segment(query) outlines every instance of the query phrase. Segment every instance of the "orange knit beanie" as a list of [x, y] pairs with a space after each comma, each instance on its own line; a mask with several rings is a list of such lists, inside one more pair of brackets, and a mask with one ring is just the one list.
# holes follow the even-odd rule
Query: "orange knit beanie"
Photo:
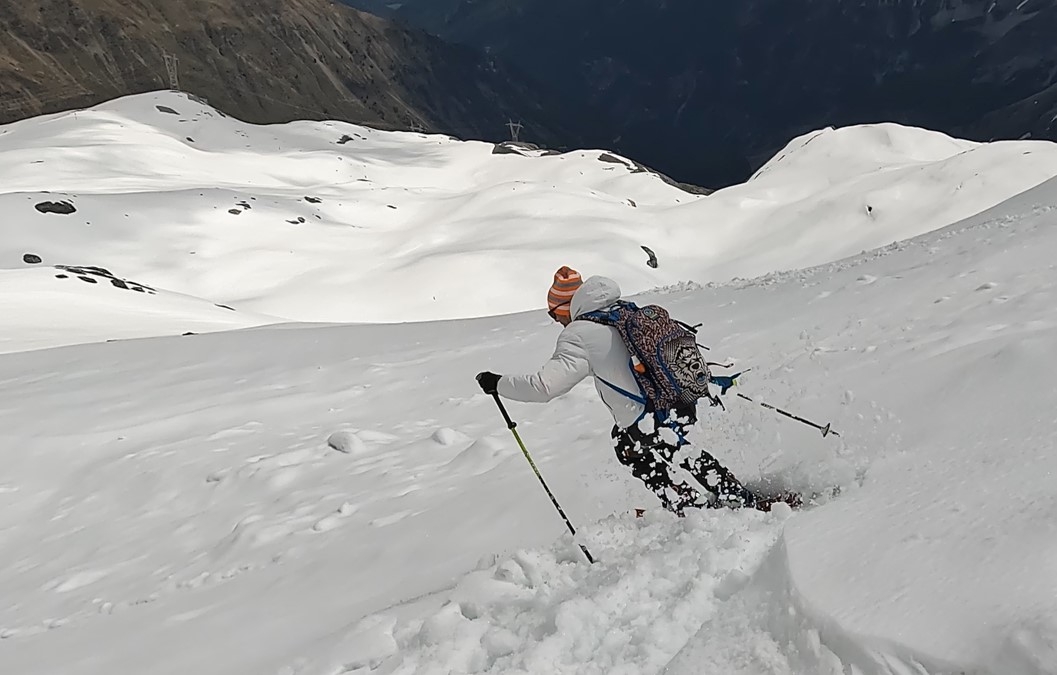
[[554, 314], [570, 318], [570, 303], [574, 294], [582, 284], [581, 276], [577, 271], [567, 266], [563, 266], [555, 273], [553, 283], [549, 290], [547, 298], [549, 310]]

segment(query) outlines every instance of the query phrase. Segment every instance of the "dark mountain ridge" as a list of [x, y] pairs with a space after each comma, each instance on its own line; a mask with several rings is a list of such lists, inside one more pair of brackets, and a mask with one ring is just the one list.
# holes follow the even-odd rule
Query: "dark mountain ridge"
[[49, 112], [87, 106], [119, 96], [168, 87], [165, 53], [177, 56], [180, 88], [239, 118], [262, 124], [297, 119], [337, 119], [393, 129], [419, 129], [490, 140], [510, 138], [506, 123], [511, 117], [525, 124], [523, 139], [554, 146], [599, 144], [611, 134], [599, 132], [598, 118], [519, 71], [468, 47], [447, 44], [438, 38], [326, 0], [179, 0], [0, 0], [0, 123]]
[[930, 128], [978, 140], [1028, 137], [1057, 139], [1057, 2], [1053, 0], [623, 0], [412, 0], [386, 9], [404, 21], [450, 40], [471, 45], [523, 67], [529, 74], [547, 81], [569, 100], [582, 100], [599, 109], [616, 129], [614, 148], [682, 180], [720, 186], [741, 180], [794, 135], [825, 126], [890, 121]]

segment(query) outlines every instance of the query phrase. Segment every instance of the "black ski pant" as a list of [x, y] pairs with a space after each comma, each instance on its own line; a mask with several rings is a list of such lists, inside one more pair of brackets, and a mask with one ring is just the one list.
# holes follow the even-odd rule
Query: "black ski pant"
[[687, 471], [711, 493], [711, 497], [701, 494], [698, 486], [683, 479], [673, 468], [674, 455], [688, 445], [685, 432], [696, 422], [696, 411], [692, 408], [671, 411], [666, 415], [647, 413], [653, 417], [653, 431], [644, 433], [638, 424], [622, 429], [615, 426], [612, 432], [617, 458], [660, 499], [666, 509], [680, 515], [689, 507], [726, 507], [735, 508], [754, 505], [755, 498], [726, 467], [722, 466], [713, 456], [704, 451], [698, 451], [678, 465]]

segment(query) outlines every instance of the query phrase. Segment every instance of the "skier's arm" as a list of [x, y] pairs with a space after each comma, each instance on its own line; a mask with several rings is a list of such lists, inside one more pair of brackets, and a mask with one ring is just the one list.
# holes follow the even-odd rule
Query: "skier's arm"
[[497, 388], [500, 395], [513, 400], [525, 402], [547, 402], [570, 391], [573, 387], [590, 374], [589, 362], [581, 337], [576, 331], [564, 330], [558, 339], [554, 354], [535, 374], [520, 376], [504, 376], [499, 380]]

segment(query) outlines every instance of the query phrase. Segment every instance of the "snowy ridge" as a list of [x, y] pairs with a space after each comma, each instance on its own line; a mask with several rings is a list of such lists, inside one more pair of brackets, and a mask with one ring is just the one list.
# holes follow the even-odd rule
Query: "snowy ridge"
[[[618, 156], [596, 150], [539, 156], [493, 153], [493, 145], [419, 134], [381, 131], [339, 123], [298, 123], [262, 127], [241, 123], [182, 95], [164, 92], [122, 99], [88, 110], [28, 120], [0, 128], [0, 206], [12, 216], [0, 224], [0, 267], [19, 269], [28, 253], [54, 264], [99, 266], [158, 288], [235, 308], [246, 325], [277, 320], [323, 322], [398, 322], [484, 316], [538, 308], [550, 272], [568, 261], [620, 279], [628, 293], [685, 282], [721, 282], [825, 263], [939, 228], [983, 210], [1057, 173], [1057, 146], [1038, 142], [970, 143], [920, 129], [881, 125], [817, 132], [795, 141], [747, 183], [704, 196], [688, 194]], [[114, 339], [141, 334], [101, 320], [93, 337], [112, 329]], [[35, 344], [64, 344], [48, 326], [40, 324]], [[61, 315], [69, 301], [51, 296], [40, 315]], [[657, 252], [659, 267], [649, 268], [641, 244]], [[62, 205], [70, 213], [39, 212], [45, 203]], [[204, 317], [189, 331], [207, 330]], [[177, 332], [159, 325], [157, 335]]]
[[953, 138], [941, 133], [889, 123], [850, 126], [838, 129], [831, 127], [807, 133], [794, 139], [754, 174], [750, 181], [759, 180], [773, 171], [822, 171], [832, 182], [851, 174], [865, 174], [884, 169], [942, 161], [963, 153], [983, 148], [984, 144]]

